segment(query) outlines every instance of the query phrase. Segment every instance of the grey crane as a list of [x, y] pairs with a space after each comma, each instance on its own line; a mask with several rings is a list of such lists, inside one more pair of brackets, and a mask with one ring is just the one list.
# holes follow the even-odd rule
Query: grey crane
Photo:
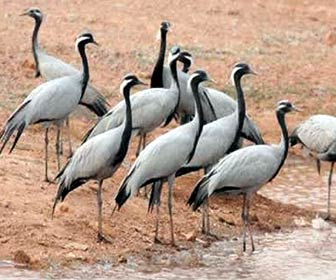
[[246, 251], [246, 229], [248, 230], [251, 240], [252, 252], [255, 249], [252, 234], [250, 228], [249, 213], [251, 196], [256, 192], [264, 185], [275, 178], [283, 165], [287, 156], [289, 143], [288, 142], [288, 134], [285, 121], [285, 114], [296, 109], [288, 100], [279, 101], [276, 111], [276, 116], [282, 132], [280, 144], [274, 145], [263, 145], [249, 146], [235, 151], [226, 156], [207, 174], [197, 183], [187, 202], [194, 211], [209, 197], [214, 194], [234, 195], [233, 196], [243, 195], [243, 206], [242, 210], [243, 228], [243, 251]]
[[[237, 105], [235, 110], [232, 114], [223, 117], [205, 125], [201, 135], [193, 157], [189, 163], [181, 167], [176, 173], [176, 177], [201, 169], [207, 171], [222, 158], [226, 154], [230, 152], [237, 146], [246, 113], [244, 95], [241, 85], [241, 78], [247, 74], [256, 74], [247, 63], [237, 63], [232, 70], [231, 79], [236, 89], [237, 99]], [[159, 208], [162, 182], [154, 182], [149, 202], [149, 209], [151, 212], [156, 204]], [[206, 201], [204, 204], [202, 219], [202, 232], [210, 236], [210, 226], [208, 214], [208, 204]]]
[[[190, 85], [194, 94], [195, 105], [197, 108], [195, 117], [193, 121], [169, 131], [169, 132], [160, 136], [150, 143], [140, 154], [132, 166], [127, 175], [122, 182], [118, 192], [115, 198], [116, 203], [116, 207], [120, 208], [130, 196], [132, 196], [138, 192], [140, 188], [154, 181], [167, 179], [168, 183], [168, 205], [170, 221], [171, 244], [175, 244], [174, 236], [172, 210], [172, 192], [174, 183], [175, 173], [182, 165], [191, 160], [195, 151], [200, 136], [202, 131], [203, 123], [203, 113], [198, 90], [198, 84], [209, 79], [206, 73], [202, 70], [198, 70], [191, 75], [190, 80]], [[155, 242], [159, 241], [158, 236], [158, 222], [159, 216], [157, 215]]]
[[59, 180], [58, 185], [58, 189], [53, 208], [53, 214], [58, 201], [63, 201], [68, 194], [70, 192], [92, 179], [98, 181], [97, 199], [98, 211], [98, 241], [110, 241], [103, 235], [102, 228], [102, 188], [104, 179], [111, 177], [120, 166], [127, 152], [132, 132], [132, 114], [130, 98], [130, 91], [132, 86], [143, 84], [136, 76], [128, 74], [124, 78], [119, 90], [123, 93], [126, 105], [126, 115], [125, 120], [122, 125], [91, 138], [77, 149], [72, 157], [63, 169], [57, 176]]
[[[177, 60], [180, 54], [180, 48], [175, 46], [171, 50], [169, 58], [169, 63], [172, 74], [174, 78], [174, 82], [169, 89], [161, 88], [152, 88], [140, 91], [131, 96], [133, 120], [133, 134], [142, 136], [158, 127], [165, 122], [167, 123], [169, 119], [171, 119], [174, 114], [179, 103], [179, 95], [180, 97], [179, 85], [176, 76], [177, 71], [176, 66]], [[88, 139], [109, 129], [119, 126], [124, 120], [124, 113], [125, 102], [121, 101], [115, 106], [88, 132], [84, 138], [84, 142]], [[141, 149], [141, 140], [138, 145], [137, 154]]]
[[[223, 157], [234, 149], [238, 144], [246, 113], [244, 95], [241, 85], [241, 78], [247, 74], [256, 74], [247, 63], [238, 63], [233, 68], [231, 76], [234, 85], [236, 89], [237, 101], [237, 105], [235, 111], [229, 115], [207, 124], [203, 127], [203, 131], [193, 157], [189, 163], [185, 165], [177, 171], [176, 176], [179, 176], [202, 168], [207, 171]], [[207, 207], [208, 207], [208, 202], [204, 203], [202, 225], [202, 232], [206, 234], [210, 234], [210, 226]], [[154, 201], [158, 201], [159, 200], [153, 197]]]
[[14, 149], [22, 133], [26, 127], [32, 124], [42, 123], [46, 126], [45, 135], [45, 180], [49, 182], [48, 175], [48, 132], [50, 124], [57, 122], [62, 122], [71, 113], [76, 109], [85, 91], [89, 77], [89, 67], [85, 51], [85, 46], [90, 43], [97, 44], [94, 39], [91, 33], [85, 32], [78, 36], [76, 43], [76, 47], [81, 57], [83, 66], [82, 71], [77, 74], [52, 80], [44, 83], [35, 88], [9, 117], [0, 133], [0, 154], [13, 133], [16, 131], [15, 139], [11, 148], [10, 153]]
[[[236, 107], [236, 101], [226, 94], [217, 90], [210, 88], [201, 86], [202, 91], [205, 93], [201, 95], [201, 100], [204, 111], [204, 119], [206, 123], [210, 122], [222, 117], [229, 115], [235, 111]], [[164, 59], [166, 47], [166, 37], [170, 27], [170, 22], [162, 22], [160, 27], [161, 37], [161, 42], [159, 54], [151, 78], [151, 87], [162, 87], [169, 88], [171, 84], [172, 78], [169, 70], [167, 66], [164, 66]], [[189, 76], [186, 71], [177, 71], [178, 80], [180, 87], [180, 100], [177, 112], [181, 117], [182, 119], [189, 119], [189, 116], [193, 116], [195, 112], [192, 93], [188, 86], [188, 82]], [[242, 136], [257, 144], [263, 144], [264, 142], [257, 127], [247, 114], [242, 131]], [[180, 61], [184, 63], [184, 69], [188, 69], [193, 62], [191, 55], [181, 56]], [[185, 120], [182, 121], [183, 124]]]
[[331, 189], [333, 170], [334, 164], [336, 160], [336, 118], [332, 116], [328, 115], [324, 115], [314, 115], [310, 117], [306, 120], [302, 122], [295, 128], [290, 136], [290, 141], [291, 147], [299, 143], [309, 150], [311, 154], [313, 154], [316, 159], [318, 172], [320, 175], [320, 160], [324, 161], [331, 162], [329, 174], [328, 179], [328, 189], [327, 210], [327, 214], [326, 219], [330, 219], [331, 214], [330, 211], [331, 202], [330, 204]]
[[[59, 59], [53, 56], [47, 54], [40, 49], [38, 42], [38, 33], [43, 19], [43, 15], [40, 9], [36, 8], [30, 8], [21, 15], [23, 15], [32, 17], [35, 21], [35, 24], [32, 37], [32, 50], [34, 58], [35, 64], [36, 77], [42, 76], [45, 80], [51, 80], [65, 76], [77, 74], [80, 72], [71, 65], [66, 63]], [[88, 85], [85, 92], [80, 102], [80, 104], [86, 107], [98, 116], [103, 116], [107, 111], [106, 104], [106, 100], [104, 96], [98, 92], [99, 91], [89, 84]], [[70, 136], [70, 130], [69, 133], [69, 141], [70, 155], [72, 152]], [[59, 143], [56, 143], [56, 149], [59, 153]], [[61, 133], [60, 132], [60, 126], [58, 126], [57, 134]], [[59, 138], [59, 135], [56, 137]], [[68, 125], [68, 119], [67, 122]]]

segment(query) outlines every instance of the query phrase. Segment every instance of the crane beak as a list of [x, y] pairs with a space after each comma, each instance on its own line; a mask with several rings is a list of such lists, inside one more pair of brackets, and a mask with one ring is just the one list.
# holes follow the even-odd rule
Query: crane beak
[[98, 44], [94, 39], [92, 43], [97, 46], [100, 46], [99, 42]]
[[138, 85], [142, 85], [147, 86], [148, 84], [140, 80], [138, 80]]
[[292, 109], [295, 111], [300, 112], [304, 111], [303, 110], [293, 105], [292, 104]]
[[256, 75], [258, 75], [258, 73], [256, 72], [251, 69], [250, 68], [249, 74]]
[[20, 14], [20, 16], [27, 16], [29, 13], [29, 11], [25, 11], [24, 13]]
[[216, 80], [212, 79], [207, 80], [211, 83], [216, 84], [217, 84]]

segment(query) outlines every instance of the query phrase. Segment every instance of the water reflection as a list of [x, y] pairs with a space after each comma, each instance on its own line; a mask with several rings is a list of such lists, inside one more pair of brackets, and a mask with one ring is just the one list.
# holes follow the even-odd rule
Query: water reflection
[[[52, 278], [73, 279], [160, 279], [216, 279], [220, 278], [231, 279], [253, 279], [257, 280], [270, 279], [318, 279], [322, 280], [335, 279], [336, 271], [336, 227], [334, 223], [329, 229], [324, 231], [307, 228], [300, 228], [292, 232], [284, 232], [268, 234], [256, 234], [255, 239], [257, 251], [251, 255], [241, 253], [241, 239], [217, 242], [206, 248], [196, 244], [194, 252], [182, 251], [173, 256], [167, 255], [160, 256], [150, 264], [144, 263], [134, 258], [128, 259], [128, 264], [115, 267], [108, 263], [104, 263], [91, 266], [82, 266], [75, 269], [62, 269], [52, 267], [47, 271], [41, 273], [13, 268], [13, 264], [6, 262], [0, 262], [0, 279], [48, 279]], [[291, 156], [287, 162], [279, 178], [272, 184], [262, 189], [261, 194], [284, 203], [291, 203], [303, 207], [325, 212], [326, 207], [326, 198], [327, 194], [326, 183], [326, 175], [321, 178], [317, 175], [314, 163], [301, 157]], [[336, 195], [332, 194], [332, 213], [336, 214]], [[197, 263], [197, 267], [191, 268], [182, 268], [191, 263]]]
[[[321, 279], [319, 280], [335, 279], [336, 271], [336, 228], [334, 224], [329, 230], [321, 231], [310, 228], [303, 228], [290, 233], [285, 232], [260, 235], [256, 235], [257, 251], [251, 255], [240, 253], [241, 240], [234, 240], [217, 242], [208, 248], [196, 248], [196, 253], [199, 259], [200, 266], [188, 269], [179, 267], [161, 269], [157, 266], [146, 265], [135, 260], [130, 260], [130, 264], [114, 267], [109, 264], [99, 264], [92, 266], [85, 266], [72, 270], [51, 270], [40, 274], [19, 270], [19, 272], [13, 270], [11, 275], [7, 274], [0, 268], [0, 277], [6, 277], [6, 279], [36, 279], [55, 278], [78, 279], [136, 279], [217, 279], [221, 277], [227, 279], [254, 279], [258, 280], [269, 279]], [[184, 251], [177, 253], [182, 255], [173, 256], [176, 260], [189, 257], [190, 253]]]

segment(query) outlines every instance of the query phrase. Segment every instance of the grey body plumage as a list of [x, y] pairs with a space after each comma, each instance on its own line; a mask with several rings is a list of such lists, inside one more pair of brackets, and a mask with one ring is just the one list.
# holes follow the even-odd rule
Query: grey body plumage
[[129, 94], [132, 87], [139, 84], [143, 84], [135, 75], [126, 75], [121, 85], [121, 90], [125, 98], [126, 105], [124, 113], [126, 115], [124, 123], [122, 125], [91, 138], [77, 149], [72, 157], [63, 169], [57, 176], [58, 180], [58, 189], [53, 208], [53, 214], [58, 201], [63, 201], [67, 194], [80, 186], [89, 180], [94, 180], [98, 181], [97, 201], [98, 203], [98, 241], [107, 241], [102, 232], [102, 200], [101, 196], [102, 190], [103, 180], [112, 176], [121, 164], [127, 152], [132, 130], [132, 117], [131, 104]]
[[[172, 215], [172, 190], [176, 171], [185, 163], [191, 159], [198, 142], [199, 137], [201, 133], [203, 124], [203, 114], [198, 91], [198, 84], [208, 79], [207, 74], [203, 71], [198, 70], [190, 78], [190, 82], [192, 86], [197, 109], [197, 113], [193, 121], [169, 131], [168, 133], [160, 136], [150, 143], [140, 154], [132, 166], [129, 172], [121, 184], [115, 199], [119, 208], [125, 203], [127, 199], [137, 193], [140, 188], [152, 181], [167, 179], [169, 188], [168, 203], [171, 231], [171, 241], [174, 245], [174, 235]], [[158, 240], [156, 230], [155, 240]], [[157, 229], [158, 227], [158, 219], [157, 221]]]
[[334, 162], [336, 161], [336, 118], [332, 116], [328, 115], [319, 115], [314, 115], [299, 124], [293, 131], [290, 137], [291, 147], [299, 143], [303, 145], [315, 158], [317, 162], [317, 169], [320, 174], [320, 161], [326, 161], [331, 162], [328, 180], [328, 191], [327, 210], [327, 214], [326, 219], [330, 219], [330, 205], [331, 187], [333, 171]]
[[277, 107], [276, 114], [282, 133], [281, 140], [278, 145], [263, 145], [249, 146], [238, 150], [224, 157], [218, 164], [214, 166], [208, 174], [204, 175], [202, 179], [197, 183], [187, 203], [195, 210], [209, 197], [215, 193], [219, 193], [229, 195], [243, 195], [244, 197], [242, 216], [244, 224], [244, 230], [243, 249], [246, 250], [246, 226], [250, 235], [252, 246], [252, 250], [254, 250], [254, 246], [249, 224], [249, 207], [252, 194], [256, 192], [265, 184], [273, 179], [277, 175], [287, 156], [288, 150], [288, 134], [285, 122], [285, 114], [296, 109], [290, 102], [285, 100], [279, 102]]
[[89, 43], [96, 43], [93, 38], [92, 34], [88, 33], [84, 33], [79, 35], [76, 42], [76, 46], [82, 58], [83, 69], [80, 73], [70, 76], [66, 76], [43, 83], [33, 90], [16, 110], [11, 115], [6, 122], [0, 134], [0, 140], [1, 144], [0, 153], [1, 153], [13, 133], [16, 131], [16, 136], [11, 151], [13, 150], [24, 129], [31, 124], [42, 123], [46, 126], [46, 131], [45, 138], [46, 142], [45, 167], [45, 180], [49, 182], [48, 175], [48, 131], [50, 124], [57, 122], [62, 122], [71, 113], [76, 109], [84, 93], [89, 77], [89, 68], [85, 52], [85, 46]]

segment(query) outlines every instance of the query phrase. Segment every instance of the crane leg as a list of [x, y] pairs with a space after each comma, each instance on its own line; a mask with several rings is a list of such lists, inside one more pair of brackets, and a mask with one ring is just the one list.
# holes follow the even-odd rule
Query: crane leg
[[321, 175], [321, 171], [320, 173], [321, 169], [321, 164], [320, 159], [316, 159], [316, 164], [317, 170], [319, 175]]
[[174, 246], [175, 246], [174, 231], [173, 223], [172, 208], [172, 194], [174, 182], [175, 176], [175, 174], [168, 176], [168, 209], [170, 220], [171, 239], [171, 245]]
[[163, 181], [161, 180], [160, 180], [153, 183], [151, 197], [149, 203], [149, 211], [153, 211], [152, 210], [155, 204], [156, 206], [156, 215], [155, 228], [155, 232], [154, 243], [162, 244], [161, 240], [158, 237], [159, 230], [160, 214], [160, 210], [161, 198], [160, 200], [161, 194]]
[[158, 238], [159, 226], [159, 216], [160, 204], [157, 204], [156, 207], [156, 217], [155, 232], [154, 243], [161, 244], [162, 244], [162, 241]]
[[48, 177], [48, 145], [49, 141], [48, 136], [49, 127], [47, 127], [45, 131], [45, 176], [44, 180], [45, 182], [49, 182], [49, 183], [51, 182]]
[[68, 138], [69, 152], [69, 156], [68, 156], [69, 158], [72, 157], [73, 151], [72, 149], [71, 134], [70, 124], [69, 117], [67, 117], [65, 123], [67, 128], [68, 134]]
[[331, 202], [330, 204], [331, 194], [331, 190], [332, 178], [333, 172], [334, 162], [332, 162], [330, 168], [330, 170], [328, 178], [328, 193], [327, 210], [327, 215], [325, 219], [328, 220], [329, 220], [331, 215], [330, 212]]
[[103, 235], [102, 230], [102, 192], [103, 180], [100, 180], [98, 183], [97, 198], [98, 216], [98, 227], [97, 242], [112, 243], [112, 240], [111, 240]]
[[246, 194], [244, 194], [243, 197], [243, 202], [242, 213], [241, 217], [242, 215], [243, 225], [243, 252], [247, 251], [246, 250], [246, 225], [247, 221], [246, 217], [247, 219], [246, 208]]
[[146, 146], [146, 138], [147, 134], [145, 132], [143, 135], [142, 146], [142, 150], [144, 150]]
[[61, 130], [61, 126], [57, 125], [56, 143], [56, 150], [57, 160], [58, 172], [60, 169], [60, 164], [61, 166], [60, 159], [60, 153], [61, 155], [60, 148], [60, 138]]
[[137, 149], [136, 153], [136, 157], [138, 157], [141, 151], [143, 136], [141, 133], [139, 136], [139, 140]]
[[250, 238], [250, 240], [252, 248], [252, 252], [255, 251], [254, 240], [253, 242], [253, 237], [250, 227], [250, 218], [249, 214], [250, 206], [251, 197], [249, 195], [246, 199], [246, 218], [248, 231]]

